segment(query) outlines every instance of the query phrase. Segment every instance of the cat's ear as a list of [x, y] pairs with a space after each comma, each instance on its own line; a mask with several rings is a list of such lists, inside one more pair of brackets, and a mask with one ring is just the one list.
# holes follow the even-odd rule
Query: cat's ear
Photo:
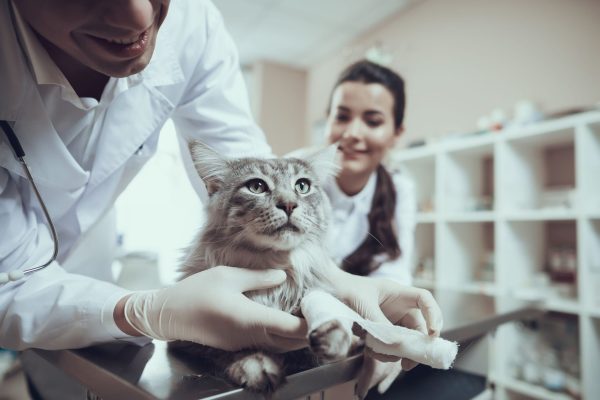
[[303, 148], [295, 150], [285, 155], [286, 158], [298, 158], [306, 161], [311, 165], [322, 183], [324, 181], [328, 178], [337, 174], [341, 168], [339, 164], [339, 158], [337, 150], [338, 145], [335, 143], [324, 147], [321, 146], [317, 147]]
[[208, 194], [211, 195], [222, 187], [224, 184], [225, 173], [228, 168], [228, 161], [222, 156], [210, 147], [199, 141], [191, 141], [188, 146], [189, 147], [193, 163], [199, 175], [204, 182], [207, 188]]

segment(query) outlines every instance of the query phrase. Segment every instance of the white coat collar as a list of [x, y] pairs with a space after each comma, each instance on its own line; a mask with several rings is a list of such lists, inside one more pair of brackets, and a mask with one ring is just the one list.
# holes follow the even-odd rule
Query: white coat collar
[[370, 212], [373, 198], [376, 186], [377, 172], [375, 171], [370, 176], [364, 188], [358, 193], [352, 196], [349, 196], [340, 189], [335, 179], [333, 179], [327, 187], [327, 192], [334, 210], [346, 210], [346, 212], [351, 212], [354, 210], [362, 214], [367, 214]]

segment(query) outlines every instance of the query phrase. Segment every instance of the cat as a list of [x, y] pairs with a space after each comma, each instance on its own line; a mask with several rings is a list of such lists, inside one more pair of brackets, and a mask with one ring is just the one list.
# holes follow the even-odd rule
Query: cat
[[[336, 148], [331, 146], [302, 158], [290, 157], [268, 159], [250, 158], [227, 159], [200, 142], [191, 142], [190, 149], [195, 168], [206, 185], [209, 197], [206, 207], [207, 222], [188, 250], [180, 269], [182, 279], [200, 271], [220, 265], [257, 269], [276, 268], [285, 270], [287, 280], [278, 287], [246, 293], [249, 298], [262, 304], [301, 316], [300, 303], [308, 291], [319, 290], [336, 295], [324, 272], [329, 268], [337, 268], [329, 256], [324, 244], [331, 209], [322, 186], [324, 181], [336, 172], [335, 156]], [[249, 390], [266, 394], [273, 393], [285, 380], [285, 375], [293, 370], [320, 363], [334, 361], [349, 355], [352, 342], [352, 328], [334, 317], [309, 332], [310, 354], [299, 352], [284, 355], [257, 348], [228, 352], [189, 342], [171, 342], [170, 349], [211, 365], [212, 373]], [[328, 310], [318, 310], [322, 314]]]

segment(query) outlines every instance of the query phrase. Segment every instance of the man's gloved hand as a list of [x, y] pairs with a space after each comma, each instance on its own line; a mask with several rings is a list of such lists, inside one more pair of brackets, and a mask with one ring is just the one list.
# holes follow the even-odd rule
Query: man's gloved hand
[[[373, 321], [394, 324], [417, 330], [432, 336], [439, 336], [443, 323], [441, 310], [430, 292], [426, 290], [401, 285], [391, 280], [378, 278], [372, 278], [353, 275], [337, 269], [337, 271], [332, 269], [330, 281], [334, 284], [338, 297], [365, 318]], [[367, 348], [363, 369], [359, 375], [357, 386], [357, 396], [364, 398], [370, 388], [380, 383], [379, 391], [385, 391], [401, 370], [409, 370], [418, 364], [413, 361], [382, 354], [374, 353]]]
[[[130, 326], [142, 335], [161, 340], [182, 340], [195, 342], [217, 348], [232, 351], [257, 346], [280, 352], [294, 350], [307, 346], [307, 334], [305, 321], [288, 313], [267, 307], [250, 300], [243, 293], [249, 291], [274, 287], [284, 282], [287, 276], [283, 271], [273, 270], [258, 271], [224, 266], [219, 266], [195, 274], [167, 288], [144, 292], [136, 292], [124, 298], [120, 302], [124, 318]], [[115, 319], [119, 325], [119, 304], [115, 310]]]

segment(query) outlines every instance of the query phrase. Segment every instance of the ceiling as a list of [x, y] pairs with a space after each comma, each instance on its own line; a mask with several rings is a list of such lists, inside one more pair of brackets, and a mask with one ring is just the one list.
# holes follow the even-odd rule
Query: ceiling
[[258, 60], [268, 60], [303, 68], [309, 67], [341, 49], [356, 38], [409, 4], [411, 0], [212, 0], [223, 15], [227, 27], [238, 47], [242, 64], [249, 64]]

